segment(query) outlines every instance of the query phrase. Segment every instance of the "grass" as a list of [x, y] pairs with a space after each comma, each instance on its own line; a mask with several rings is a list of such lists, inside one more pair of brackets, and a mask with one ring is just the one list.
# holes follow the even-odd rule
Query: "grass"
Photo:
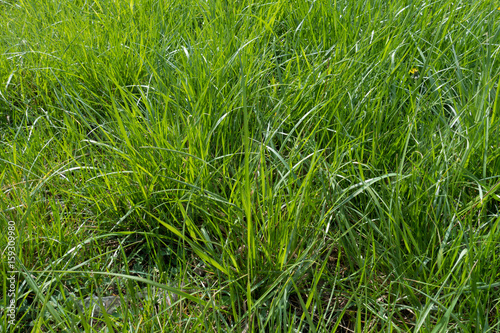
[[[500, 11], [494, 1], [325, 1], [192, 1], [135, 0], [128, 1], [4, 0], [0, 2], [0, 183], [1, 227], [7, 231], [7, 220], [16, 222], [16, 321], [8, 327], [8, 251], [2, 251], [1, 331], [30, 332], [333, 332], [498, 332], [500, 328], [500, 214], [500, 95], [499, 91]], [[78, 311], [73, 304], [93, 294], [99, 297], [118, 295], [130, 305], [104, 317], [92, 318], [91, 311]], [[181, 295], [173, 304], [137, 298], [136, 292], [141, 289], [167, 291]], [[1, 249], [8, 248], [5, 232], [0, 239]]]

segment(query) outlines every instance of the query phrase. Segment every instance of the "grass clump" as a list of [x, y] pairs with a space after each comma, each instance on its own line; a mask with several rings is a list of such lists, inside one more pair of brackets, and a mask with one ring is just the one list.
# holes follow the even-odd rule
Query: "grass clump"
[[[0, 56], [1, 200], [2, 229], [14, 220], [16, 227], [16, 323], [9, 326], [7, 286], [1, 293], [2, 329], [21, 332], [187, 331], [199, 332], [304, 331], [494, 332], [500, 330], [499, 247], [500, 156], [499, 37], [500, 10], [488, 1], [383, 2], [377, 1], [164, 1], [160, 0], [108, 1], [23, 0], [1, 2]], [[97, 317], [92, 310], [75, 307], [93, 294], [96, 299], [116, 295], [124, 305]], [[10, 277], [6, 252], [2, 254], [2, 280]], [[6, 249], [8, 238], [3, 236], [0, 244]]]

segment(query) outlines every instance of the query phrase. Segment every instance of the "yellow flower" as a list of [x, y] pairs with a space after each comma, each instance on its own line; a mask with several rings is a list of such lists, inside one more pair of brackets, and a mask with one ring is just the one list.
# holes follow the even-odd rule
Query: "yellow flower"
[[417, 68], [413, 68], [409, 71], [409, 75], [410, 75], [412, 79], [417, 80], [419, 77], [419, 70]]

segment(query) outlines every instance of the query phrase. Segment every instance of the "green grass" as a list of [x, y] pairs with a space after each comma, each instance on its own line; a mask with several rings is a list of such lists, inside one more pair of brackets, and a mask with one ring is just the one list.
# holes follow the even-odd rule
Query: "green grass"
[[[7, 248], [7, 220], [16, 222], [16, 325], [7, 327], [8, 252], [2, 250], [1, 273], [4, 287], [0, 292], [0, 331], [23, 332], [478, 332], [500, 331], [500, 73], [500, 11], [495, 1], [422, 1], [330, 0], [303, 1], [75, 0], [4, 0], [0, 2], [0, 193], [1, 249]], [[132, 304], [102, 318], [91, 318], [91, 311], [77, 311], [71, 299], [83, 299], [93, 294], [105, 297], [115, 293]], [[140, 300], [134, 294], [144, 287], [186, 292], [173, 305]]]

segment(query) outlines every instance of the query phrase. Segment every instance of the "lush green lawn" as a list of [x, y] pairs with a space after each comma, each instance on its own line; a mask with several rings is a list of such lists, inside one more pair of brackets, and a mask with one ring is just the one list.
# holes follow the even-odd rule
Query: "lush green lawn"
[[[0, 293], [0, 331], [25, 332], [181, 332], [362, 332], [500, 332], [500, 51], [500, 9], [495, 1], [315, 0], [306, 1], [212, 0], [1, 0], [0, 9], [0, 206], [3, 289]], [[91, 319], [91, 309], [81, 313], [71, 299], [83, 299], [93, 294], [104, 297], [114, 294], [131, 304], [108, 316]], [[7, 221], [15, 222], [16, 324], [7, 329], [8, 281]], [[135, 292], [143, 288], [181, 293], [180, 299], [170, 304], [140, 299]]]

